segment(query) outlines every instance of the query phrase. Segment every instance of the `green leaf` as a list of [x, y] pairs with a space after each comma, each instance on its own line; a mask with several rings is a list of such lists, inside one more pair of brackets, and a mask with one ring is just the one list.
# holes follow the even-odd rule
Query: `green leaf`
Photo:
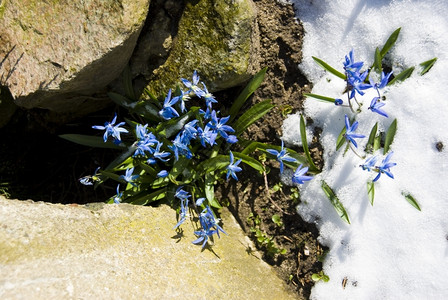
[[411, 67], [403, 71], [396, 76], [387, 84], [388, 86], [391, 85], [395, 84], [396, 82], [403, 81], [411, 76], [415, 68], [416, 67]]
[[386, 42], [380, 52], [381, 56], [381, 58], [385, 58], [384, 57], [387, 53], [390, 50], [397, 40], [401, 29], [401, 27], [397, 29], [391, 34]]
[[236, 159], [241, 159], [243, 163], [244, 163], [256, 170], [260, 172], [264, 172], [265, 170], [264, 166], [257, 160], [251, 157], [241, 153], [237, 152], [232, 152], [236, 161]]
[[237, 98], [233, 103], [229, 111], [230, 119], [230, 123], [232, 122], [239, 112], [240, 112], [241, 108], [245, 102], [261, 84], [263, 82], [267, 68], [263, 68], [262, 70], [257, 73], [247, 85]]
[[103, 137], [77, 134], [64, 134], [58, 136], [66, 140], [79, 144], [90, 147], [100, 148], [117, 149], [123, 149], [123, 146], [117, 145], [115, 144], [111, 141], [104, 142]]
[[141, 100], [136, 104], [134, 108], [130, 110], [133, 113], [140, 115], [149, 121], [158, 122], [162, 120], [158, 113], [159, 112], [158, 108], [151, 103], [147, 100]]
[[377, 46], [375, 53], [374, 66], [374, 68], [380, 75], [382, 71], [382, 58], [381, 53], [378, 47]]
[[133, 102], [124, 96], [113, 92], [110, 92], [107, 94], [112, 101], [121, 106], [129, 110], [134, 108], [135, 107], [137, 103], [135, 102]]
[[418, 210], [421, 211], [421, 208], [417, 201], [411, 194], [402, 192], [402, 194], [408, 202]]
[[181, 117], [175, 118], [169, 120], [159, 124], [159, 126], [157, 126], [156, 131], [162, 133], [160, 134], [165, 134], [165, 138], [169, 138], [177, 134], [183, 127], [188, 121], [192, 116], [193, 118], [197, 110], [199, 110], [199, 107], [191, 107], [189, 111]]
[[333, 206], [342, 219], [350, 225], [350, 221], [347, 213], [343, 205], [338, 198], [334, 192], [328, 185], [325, 181], [322, 181], [322, 186], [321, 184], [322, 189]]
[[233, 127], [235, 131], [235, 135], [238, 136], [242, 133], [251, 125], [255, 122], [262, 117], [275, 106], [271, 104], [271, 100], [266, 100], [261, 102], [254, 105], [249, 109], [234, 123]]
[[216, 199], [215, 197], [214, 190], [215, 177], [213, 173], [206, 173], [205, 176], [205, 187], [204, 189], [206, 198], [211, 206], [212, 206], [216, 208], [222, 208], [222, 207]]
[[[264, 143], [256, 142], [250, 142], [241, 153], [247, 155], [259, 150], [269, 154], [266, 150], [269, 149], [274, 149], [279, 151], [281, 150], [281, 146], [273, 145]], [[285, 149], [287, 149], [290, 156], [294, 158], [298, 161], [298, 164], [291, 164], [295, 167], [296, 167], [300, 164], [307, 164], [308, 161], [305, 156], [301, 155], [293, 150], [288, 148]], [[287, 163], [289, 162], [285, 162], [286, 165], [291, 165]]]
[[113, 169], [122, 163], [127, 159], [133, 154], [134, 154], [137, 148], [136, 146], [130, 146], [127, 150], [122, 153], [111, 162], [105, 169], [105, 170], [109, 170]]
[[389, 128], [387, 131], [385, 139], [384, 150], [383, 154], [386, 154], [389, 150], [390, 146], [392, 143], [394, 139], [396, 133], [397, 127], [397, 119], [394, 119]]
[[303, 93], [304, 96], [309, 97], [315, 98], [321, 100], [325, 102], [328, 102], [334, 104], [335, 102], [335, 98], [328, 97], [320, 95], [309, 93]]
[[311, 169], [318, 170], [318, 169], [315, 165], [312, 159], [309, 151], [306, 133], [305, 121], [304, 120], [303, 115], [301, 115], [300, 118], [300, 132], [302, 144], [302, 146], [304, 150], [305, 155], [311, 168]]
[[373, 147], [373, 152], [374, 152], [381, 148], [381, 135], [377, 135], [374, 140]]
[[338, 71], [332, 67], [322, 60], [318, 58], [313, 56], [314, 61], [321, 67], [334, 75], [344, 80], [346, 80], [346, 76], [342, 73]]
[[370, 181], [368, 182], [367, 183], [367, 189], [369, 201], [373, 207], [374, 199], [374, 193], [375, 195], [374, 186], [374, 182]]
[[170, 172], [169, 173], [168, 177], [172, 183], [178, 184], [176, 180], [179, 175], [187, 168], [188, 168], [192, 160], [187, 158], [183, 156], [180, 156], [179, 158], [174, 164]]
[[346, 132], [346, 127], [344, 126], [339, 135], [336, 142], [336, 150], [338, 150], [343, 146], [345, 142], [345, 138], [344, 135]]
[[133, 86], [132, 81], [132, 77], [131, 70], [129, 66], [126, 66], [124, 70], [123, 71], [123, 84], [126, 96], [134, 101], [138, 100], [137, 99]]
[[148, 193], [148, 191], [143, 191], [137, 194], [126, 199], [126, 202], [136, 205], [145, 205], [152, 202], [164, 199], [166, 196], [166, 192], [167, 192], [166, 188], [163, 188], [151, 193]]
[[433, 58], [433, 59], [420, 63], [420, 65], [423, 69], [420, 73], [420, 75], [424, 75], [425, 74], [430, 70], [437, 60], [437, 58]]
[[320, 274], [315, 273], [313, 274], [312, 275], [312, 280], [316, 282], [320, 280], [322, 278]]
[[378, 122], [372, 127], [368, 140], [368, 141], [366, 145], [366, 151], [370, 153], [374, 152], [373, 151], [376, 134], [377, 134]]
[[156, 178], [158, 172], [152, 167], [144, 163], [140, 163], [139, 166], [140, 167], [148, 174], [154, 178]]
[[212, 172], [217, 170], [226, 168], [229, 165], [230, 161], [230, 156], [228, 155], [218, 155], [215, 157], [213, 157], [206, 160], [202, 162], [198, 165], [197, 170], [202, 173]]

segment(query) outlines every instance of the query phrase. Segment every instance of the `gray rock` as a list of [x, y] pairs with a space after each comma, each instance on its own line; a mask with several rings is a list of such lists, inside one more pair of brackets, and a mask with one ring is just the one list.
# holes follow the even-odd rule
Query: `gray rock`
[[145, 21], [150, 0], [122, 0], [49, 1], [11, 0], [0, 2], [0, 56], [2, 64], [0, 71], [1, 84], [8, 86], [17, 104], [26, 108], [43, 108], [62, 113], [76, 112], [80, 114], [100, 109], [108, 99], [91, 97], [93, 93], [98, 93], [120, 74], [130, 58], [142, 27]]
[[[157, 68], [149, 77], [150, 81], [147, 88], [156, 95], [165, 95], [168, 89], [180, 84], [180, 78], [191, 78], [195, 69], [206, 83], [209, 90], [214, 91], [236, 86], [241, 84], [250, 78], [259, 68], [257, 55], [259, 44], [258, 28], [256, 22], [256, 9], [252, 0], [199, 0], [197, 1], [187, 1], [184, 11], [179, 22], [178, 33], [172, 40], [172, 46], [168, 57], [164, 64]], [[171, 43], [170, 37], [166, 37], [165, 44]]]
[[100, 204], [84, 206], [51, 204], [40, 202], [8, 200], [0, 197], [0, 299], [295, 299], [296, 297], [286, 291], [284, 284], [274, 273], [273, 269], [261, 260], [256, 252], [251, 253], [247, 251], [252, 246], [228, 211], [223, 209], [222, 216], [225, 230], [229, 235], [223, 235], [210, 250], [191, 243], [195, 238], [193, 231], [197, 225], [189, 219], [181, 226], [183, 232], [177, 233], [172, 229], [176, 219], [176, 212], [167, 206], [153, 207], [132, 206], [127, 204], [113, 205]]

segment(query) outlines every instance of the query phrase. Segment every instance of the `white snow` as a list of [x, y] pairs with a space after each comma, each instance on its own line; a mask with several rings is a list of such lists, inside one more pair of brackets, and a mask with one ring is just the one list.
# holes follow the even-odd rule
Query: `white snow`
[[[315, 120], [314, 125], [323, 128], [321, 139], [324, 149], [325, 165], [323, 171], [300, 188], [303, 203], [298, 206], [298, 212], [307, 221], [316, 223], [320, 232], [320, 242], [330, 248], [323, 265], [324, 271], [330, 278], [329, 282], [318, 282], [312, 290], [311, 299], [448, 299], [448, 92], [448, 0], [293, 0], [297, 17], [305, 27], [302, 71], [314, 85], [312, 93], [343, 99], [344, 81], [324, 71], [312, 60], [315, 55], [343, 73], [344, 56], [353, 48], [356, 61], [364, 61], [366, 66], [372, 65], [375, 48], [383, 45], [390, 34], [398, 27], [402, 28], [398, 41], [386, 58], [392, 63], [394, 74], [434, 57], [439, 58], [432, 69], [422, 77], [418, 67], [407, 81], [386, 88], [383, 92], [387, 99], [383, 108], [390, 116], [386, 118], [367, 110], [374, 92], [363, 97], [363, 112], [356, 116], [359, 126], [356, 132], [368, 136], [373, 125], [377, 122], [381, 131], [385, 131], [396, 117], [398, 123], [397, 132], [391, 148], [394, 152], [391, 161], [398, 164], [391, 169], [395, 179], [382, 175], [375, 185], [375, 201], [373, 207], [369, 203], [366, 184], [376, 173], [364, 171], [358, 166], [364, 162], [349, 150], [344, 156], [344, 147], [336, 151], [335, 143], [340, 131], [344, 126], [344, 115], [354, 116], [350, 110], [310, 98], [305, 101], [305, 114]], [[340, 218], [321, 189], [322, 179], [330, 185], [348, 212], [351, 224], [347, 224]], [[285, 122], [285, 141], [300, 145], [299, 126], [290, 126], [298, 123], [298, 116], [291, 115]], [[421, 206], [422, 211], [418, 211], [405, 200], [402, 193], [411, 193]], [[367, 142], [366, 138], [357, 140], [360, 154]], [[444, 148], [440, 153], [436, 148], [436, 142], [443, 142]], [[382, 149], [375, 154], [383, 158]], [[345, 277], [347, 282], [345, 289], [342, 284]]]

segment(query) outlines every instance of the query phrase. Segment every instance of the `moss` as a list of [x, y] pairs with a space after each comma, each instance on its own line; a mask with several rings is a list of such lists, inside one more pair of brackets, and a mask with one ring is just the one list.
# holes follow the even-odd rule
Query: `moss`
[[252, 39], [252, 26], [255, 16], [255, 12], [248, 1], [236, 1], [225, 0], [221, 1], [209, 0], [202, 0], [198, 1], [188, 1], [179, 24], [179, 30], [176, 42], [165, 64], [156, 70], [148, 87], [153, 93], [158, 95], [166, 93], [168, 89], [180, 83], [179, 78], [189, 78], [195, 69], [201, 77], [207, 80], [206, 83], [210, 90], [220, 89], [230, 87], [240, 83], [248, 78], [248, 73], [251, 51]]

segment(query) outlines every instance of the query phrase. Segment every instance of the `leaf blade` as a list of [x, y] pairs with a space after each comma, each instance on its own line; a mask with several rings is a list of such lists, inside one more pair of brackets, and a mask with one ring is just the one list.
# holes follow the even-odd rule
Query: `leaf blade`
[[327, 183], [323, 180], [322, 179], [321, 187], [327, 197], [330, 201], [331, 205], [332, 204], [336, 211], [339, 215], [346, 223], [350, 224], [350, 222], [348, 214], [345, 209], [343, 205], [338, 198], [334, 192]]
[[313, 59], [318, 65], [332, 74], [344, 80], [346, 80], [346, 76], [342, 73], [338, 71], [322, 60], [316, 57], [312, 56]]

